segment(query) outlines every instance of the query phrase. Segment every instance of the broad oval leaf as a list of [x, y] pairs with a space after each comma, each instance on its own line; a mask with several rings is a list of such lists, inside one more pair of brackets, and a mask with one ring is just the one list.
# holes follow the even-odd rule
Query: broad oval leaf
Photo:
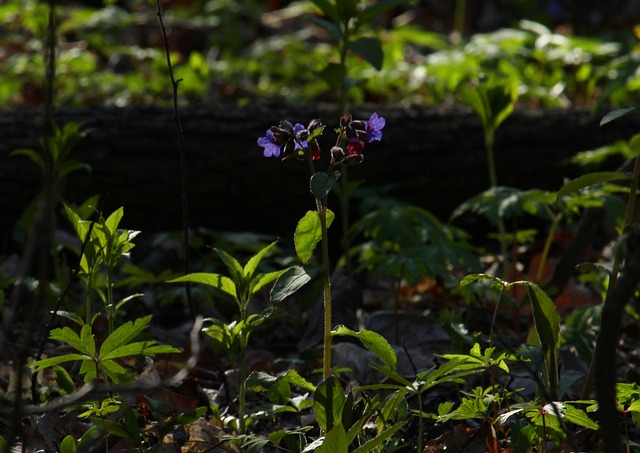
[[[316, 211], [308, 211], [298, 223], [295, 233], [294, 238], [296, 253], [299, 258], [303, 263], [307, 263], [311, 257], [315, 248], [322, 237], [320, 214]], [[326, 226], [329, 227], [335, 216], [331, 210], [327, 210], [326, 215]]]
[[316, 172], [310, 179], [310, 190], [316, 199], [321, 199], [327, 196], [337, 181], [335, 177], [331, 176], [324, 172]]
[[330, 432], [335, 426], [343, 424], [341, 418], [346, 399], [341, 385], [338, 379], [334, 376], [330, 376], [319, 384], [314, 395], [314, 400], [313, 405], [318, 423], [324, 432]]
[[382, 68], [384, 57], [382, 46], [379, 40], [375, 38], [363, 37], [348, 42], [347, 46], [350, 50], [363, 58], [377, 70], [381, 70]]
[[370, 330], [364, 330], [356, 332], [348, 328], [343, 325], [339, 325], [332, 331], [332, 335], [350, 336], [359, 339], [365, 347], [375, 355], [388, 367], [393, 370], [395, 370], [397, 363], [397, 357], [393, 349], [388, 342], [382, 335]]
[[311, 280], [311, 275], [309, 275], [304, 267], [296, 266], [287, 269], [283, 274], [279, 276], [271, 290], [270, 295], [270, 301], [273, 303], [280, 303], [288, 297], [293, 294]]
[[321, 445], [314, 450], [315, 453], [348, 453], [349, 441], [344, 428], [342, 424], [337, 424], [326, 434]]

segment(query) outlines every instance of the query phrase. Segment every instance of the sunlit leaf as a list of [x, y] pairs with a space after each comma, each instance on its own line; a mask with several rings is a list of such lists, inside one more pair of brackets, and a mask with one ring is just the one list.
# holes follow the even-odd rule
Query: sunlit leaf
[[340, 324], [339, 326], [335, 327], [331, 333], [335, 336], [350, 336], [359, 339], [366, 348], [382, 361], [385, 365], [391, 369], [395, 369], [397, 364], [397, 357], [393, 349], [388, 342], [382, 335], [370, 330], [364, 330], [356, 332]]

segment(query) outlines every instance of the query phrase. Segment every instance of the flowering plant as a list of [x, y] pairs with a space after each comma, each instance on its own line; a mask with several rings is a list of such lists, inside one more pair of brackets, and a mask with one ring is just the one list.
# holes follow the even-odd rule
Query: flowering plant
[[270, 127], [263, 137], [258, 138], [257, 143], [264, 148], [263, 153], [265, 157], [280, 157], [284, 160], [292, 158], [306, 160], [310, 173], [310, 189], [316, 201], [316, 210], [307, 212], [298, 223], [294, 238], [296, 253], [304, 264], [310, 259], [318, 243], [321, 242], [322, 256], [322, 268], [324, 295], [324, 327], [323, 378], [327, 379], [331, 374], [331, 299], [327, 229], [336, 215], [327, 207], [327, 197], [341, 173], [334, 168], [340, 165], [355, 165], [361, 163], [364, 158], [363, 152], [366, 144], [382, 140], [382, 130], [386, 123], [386, 119], [373, 112], [368, 120], [353, 120], [351, 113], [344, 113], [340, 118], [335, 145], [330, 149], [330, 162], [326, 172], [316, 171], [314, 162], [320, 159], [322, 153], [317, 139], [324, 131], [325, 127], [319, 119], [312, 120], [306, 128], [300, 123], [293, 124], [287, 120], [280, 121], [279, 125]]

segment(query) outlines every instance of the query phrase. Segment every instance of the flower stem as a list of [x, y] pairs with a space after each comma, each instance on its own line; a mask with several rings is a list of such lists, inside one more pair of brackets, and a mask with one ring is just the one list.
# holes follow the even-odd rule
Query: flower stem
[[324, 332], [323, 355], [323, 379], [329, 378], [331, 374], [331, 292], [329, 268], [329, 257], [326, 212], [326, 197], [323, 203], [322, 200], [319, 204], [320, 209], [318, 210], [320, 221], [322, 238], [321, 239], [322, 261], [323, 292], [324, 296]]

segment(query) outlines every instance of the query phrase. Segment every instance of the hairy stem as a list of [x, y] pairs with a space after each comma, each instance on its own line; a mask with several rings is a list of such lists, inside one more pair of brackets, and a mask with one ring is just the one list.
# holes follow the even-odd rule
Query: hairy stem
[[321, 238], [322, 260], [322, 268], [324, 303], [324, 332], [323, 355], [323, 378], [326, 379], [330, 377], [331, 373], [331, 309], [331, 292], [329, 266], [329, 257], [326, 212], [326, 198], [324, 203], [320, 203], [321, 207], [318, 212], [320, 219], [322, 239]]

